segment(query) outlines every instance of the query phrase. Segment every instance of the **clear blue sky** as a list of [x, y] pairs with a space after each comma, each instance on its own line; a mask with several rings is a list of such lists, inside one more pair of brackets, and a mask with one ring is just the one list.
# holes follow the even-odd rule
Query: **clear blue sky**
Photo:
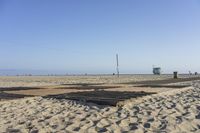
[[170, 73], [175, 70], [182, 72], [195, 71], [200, 71], [200, 64], [199, 60], [200, 54], [200, 1], [196, 0], [0, 0], [0, 71], [13, 71], [15, 70], [20, 72], [27, 71], [54, 73], [111, 73], [115, 72], [115, 54], [118, 53], [120, 61], [120, 69], [122, 73], [151, 73], [152, 69], [152, 65], [160, 66], [165, 73]]

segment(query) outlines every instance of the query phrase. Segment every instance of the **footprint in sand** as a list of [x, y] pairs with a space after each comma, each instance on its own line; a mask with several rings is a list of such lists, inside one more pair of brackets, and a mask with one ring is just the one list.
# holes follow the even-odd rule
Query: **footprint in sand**
[[151, 117], [147, 119], [147, 122], [154, 122], [154, 117]]
[[73, 129], [73, 131], [78, 132], [80, 129], [80, 127], [77, 127]]
[[102, 133], [107, 131], [108, 130], [104, 127], [95, 127], [95, 131], [99, 132], [97, 133]]
[[6, 132], [11, 133], [19, 133], [20, 131], [20, 129], [8, 128], [6, 131]]
[[144, 128], [150, 128], [151, 126], [151, 124], [149, 123], [145, 123], [144, 126]]
[[176, 124], [181, 124], [183, 120], [182, 121], [182, 116], [176, 116]]
[[138, 125], [140, 124], [137, 123], [131, 123], [129, 124], [130, 130], [137, 130], [138, 129]]
[[37, 129], [33, 129], [29, 132], [32, 133], [39, 133], [39, 130]]
[[199, 111], [198, 115], [195, 116], [196, 119], [200, 119], [200, 113]]
[[196, 109], [200, 111], [200, 106], [196, 106]]
[[161, 123], [158, 128], [161, 130], [165, 130], [167, 127], [167, 123], [169, 122], [165, 121], [161, 121]]

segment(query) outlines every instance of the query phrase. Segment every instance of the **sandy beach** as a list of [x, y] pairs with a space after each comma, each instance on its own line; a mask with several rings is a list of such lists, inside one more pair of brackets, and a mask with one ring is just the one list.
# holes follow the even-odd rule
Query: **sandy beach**
[[[72, 100], [37, 96], [10, 100], [4, 100], [0, 102], [0, 132], [5, 133], [49, 133], [53, 132], [66, 133], [76, 133], [74, 132], [87, 133], [103, 132], [110, 133], [128, 133], [159, 132], [171, 132], [176, 133], [185, 132], [200, 132], [200, 81], [184, 82], [191, 85], [180, 89], [159, 90], [158, 93], [136, 98], [131, 98], [117, 103], [117, 106], [105, 106], [83, 101]], [[184, 84], [183, 82], [178, 84]], [[156, 89], [162, 89], [161, 87]]]
[[200, 133], [200, 64], [198, 61], [200, 46], [200, 1], [196, 0], [171, 0], [155, 1], [149, 0], [143, 1], [137, 0], [62, 0], [58, 1], [52, 0], [0, 0], [0, 117], [0, 133]]

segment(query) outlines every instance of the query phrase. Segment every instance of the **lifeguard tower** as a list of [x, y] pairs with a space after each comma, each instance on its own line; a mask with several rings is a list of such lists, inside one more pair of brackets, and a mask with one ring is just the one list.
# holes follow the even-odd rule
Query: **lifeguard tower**
[[159, 67], [153, 67], [153, 74], [156, 75], [160, 75], [161, 73], [161, 68]]

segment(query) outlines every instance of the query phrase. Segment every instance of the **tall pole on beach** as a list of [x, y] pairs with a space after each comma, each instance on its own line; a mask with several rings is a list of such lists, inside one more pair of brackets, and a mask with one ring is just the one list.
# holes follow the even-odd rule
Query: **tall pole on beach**
[[116, 66], [117, 73], [118, 78], [119, 76], [119, 65], [118, 54], [116, 54], [117, 68]]

